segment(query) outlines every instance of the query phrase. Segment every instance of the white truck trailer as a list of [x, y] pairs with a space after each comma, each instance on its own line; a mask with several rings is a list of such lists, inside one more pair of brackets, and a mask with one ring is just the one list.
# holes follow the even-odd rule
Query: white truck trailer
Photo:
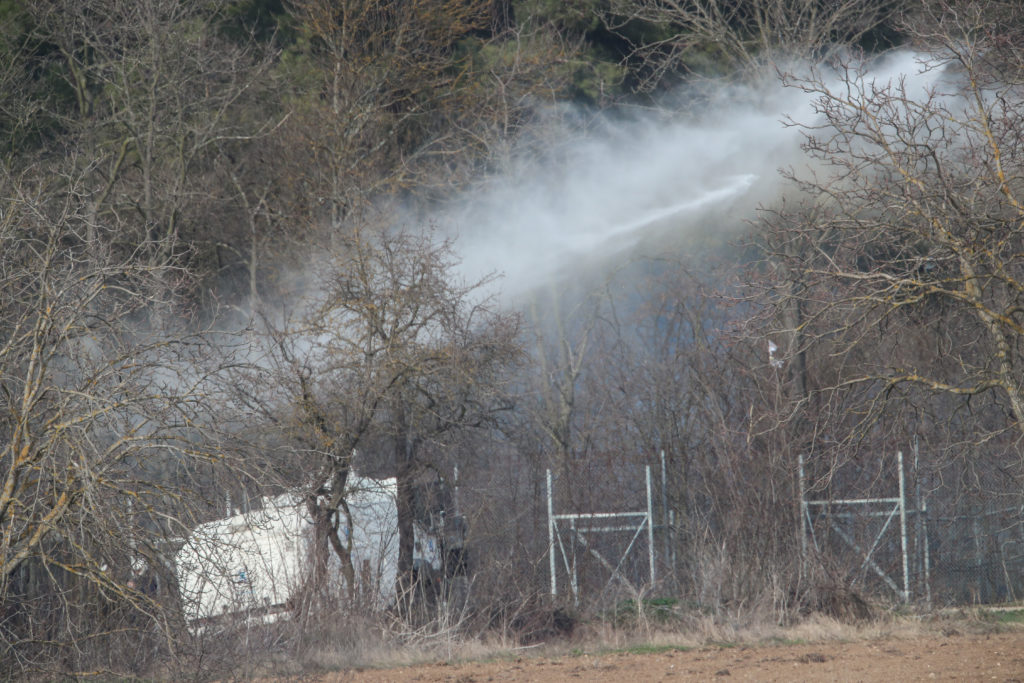
[[[267, 623], [290, 613], [291, 604], [309, 574], [314, 525], [300, 496], [288, 493], [264, 500], [261, 509], [216, 520], [196, 527], [177, 554], [176, 572], [185, 615], [191, 627], [195, 629], [228, 616], [244, 617]], [[351, 524], [343, 524], [343, 543], [350, 544], [359, 595], [382, 607], [394, 600], [399, 547], [396, 480], [351, 477], [346, 497]], [[417, 523], [414, 563], [437, 570], [441, 565], [440, 541]], [[344, 581], [337, 558], [332, 555], [330, 577], [342, 590]]]

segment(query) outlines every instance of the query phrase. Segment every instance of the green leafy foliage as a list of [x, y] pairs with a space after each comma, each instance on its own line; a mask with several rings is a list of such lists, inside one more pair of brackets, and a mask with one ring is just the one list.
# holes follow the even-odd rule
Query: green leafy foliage
[[271, 43], [280, 48], [290, 45], [297, 39], [297, 33], [285, 0], [239, 0], [228, 6], [221, 24], [225, 35], [242, 44], [250, 38], [263, 43]]

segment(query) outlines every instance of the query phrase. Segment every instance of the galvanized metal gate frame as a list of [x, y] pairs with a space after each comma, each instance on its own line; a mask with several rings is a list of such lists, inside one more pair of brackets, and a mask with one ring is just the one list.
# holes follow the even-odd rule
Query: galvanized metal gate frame
[[[906, 494], [902, 451], [897, 451], [898, 480], [898, 497], [824, 500], [807, 500], [806, 495], [803, 454], [799, 455], [798, 463], [801, 500], [801, 545], [803, 558], [807, 557], [809, 539], [820, 552], [811, 517], [811, 507], [820, 507], [829, 526], [848, 546], [864, 558], [859, 571], [870, 569], [905, 602], [909, 601], [910, 594], [909, 585]], [[898, 515], [902, 561], [902, 586], [898, 585], [890, 575], [871, 558], [892, 522]], [[869, 548], [864, 549], [833, 520], [838, 517], [884, 517], [885, 521]], [[847, 507], [862, 506], [877, 509], [858, 512], [832, 512], [831, 507]]]
[[[579, 598], [576, 549], [578, 545], [611, 572], [605, 590], [616, 578], [635, 594], [639, 593], [638, 589], [621, 571], [623, 563], [633, 550], [637, 540], [646, 529], [647, 534], [649, 577], [652, 586], [655, 582], [654, 539], [652, 487], [651, 470], [649, 464], [645, 467], [646, 481], [646, 510], [633, 512], [588, 513], [578, 514], [556, 514], [554, 510], [552, 473], [547, 469], [547, 478], [550, 590], [552, 596], [558, 596], [556, 547], [568, 576], [574, 603], [578, 604]], [[587, 534], [632, 532], [632, 536], [622, 555], [614, 565], [591, 545], [587, 538]], [[568, 550], [563, 535], [566, 531], [568, 536]]]

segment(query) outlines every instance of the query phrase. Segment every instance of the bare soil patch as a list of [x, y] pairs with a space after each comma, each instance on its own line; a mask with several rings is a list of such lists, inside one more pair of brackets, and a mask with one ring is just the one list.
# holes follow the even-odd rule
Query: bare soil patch
[[839, 641], [792, 644], [707, 645], [693, 650], [665, 647], [651, 650], [577, 652], [561, 656], [507, 656], [487, 661], [441, 662], [395, 668], [337, 672], [315, 678], [317, 683], [441, 682], [476, 683], [499, 681], [528, 681], [540, 683], [577, 680], [590, 682], [722, 680], [783, 681], [899, 681], [932, 680], [1024, 682], [1024, 630], [983, 633], [963, 633], [950, 627], [943, 632], [908, 637], [886, 636], [848, 642]]

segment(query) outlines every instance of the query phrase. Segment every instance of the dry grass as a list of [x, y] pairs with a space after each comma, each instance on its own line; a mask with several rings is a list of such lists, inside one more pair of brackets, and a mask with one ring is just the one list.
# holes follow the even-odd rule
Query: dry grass
[[378, 632], [380, 636], [352, 639], [342, 647], [328, 643], [308, 651], [301, 661], [266, 672], [266, 680], [294, 680], [298, 676], [365, 669], [397, 668], [428, 663], [480, 661], [523, 658], [545, 658], [569, 655], [596, 655], [620, 651], [651, 652], [673, 649], [697, 649], [710, 647], [763, 646], [867, 641], [882, 639], [908, 640], [954, 633], [981, 633], [1010, 628], [1024, 628], [1022, 624], [1007, 624], [993, 620], [986, 610], [964, 610], [924, 614], [902, 613], [876, 609], [874, 618], [850, 623], [814, 613], [785, 626], [763, 619], [731, 619], [699, 614], [665, 628], [646, 623], [625, 628], [606, 621], [596, 620], [579, 624], [572, 636], [524, 646], [509, 636], [497, 634], [468, 635], [454, 631], [435, 633], [430, 637], [410, 640], [407, 633]]

